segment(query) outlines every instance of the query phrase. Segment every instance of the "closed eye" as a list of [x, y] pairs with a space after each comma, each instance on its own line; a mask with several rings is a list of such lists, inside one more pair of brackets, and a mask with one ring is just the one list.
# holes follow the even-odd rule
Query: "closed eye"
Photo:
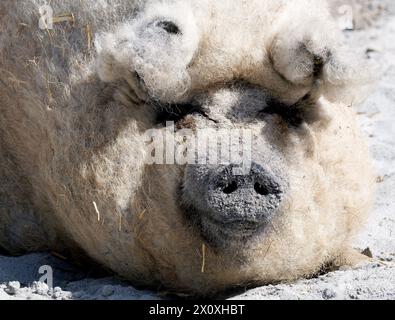
[[299, 103], [292, 105], [287, 105], [274, 99], [269, 99], [267, 102], [267, 106], [260, 112], [261, 114], [276, 115], [280, 116], [290, 127], [299, 127], [305, 122], [303, 109]]
[[200, 105], [193, 103], [187, 103], [183, 104], [172, 104], [164, 106], [159, 106], [160, 110], [157, 115], [156, 123], [164, 125], [168, 122], [171, 121], [175, 123], [179, 122], [183, 119], [188, 115], [193, 114], [198, 114], [216, 123], [217, 121], [209, 117], [205, 111]]

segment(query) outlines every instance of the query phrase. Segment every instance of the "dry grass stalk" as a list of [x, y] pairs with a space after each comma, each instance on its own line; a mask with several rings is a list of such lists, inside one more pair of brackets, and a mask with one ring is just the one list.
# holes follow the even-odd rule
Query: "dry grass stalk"
[[87, 42], [88, 50], [91, 50], [92, 46], [92, 38], [93, 40], [92, 32], [92, 28], [90, 24], [87, 24], [86, 26]]
[[66, 14], [57, 15], [59, 16], [54, 16], [52, 19], [52, 23], [70, 22], [74, 24], [75, 22], [75, 18], [73, 13], [64, 13]]
[[204, 273], [205, 271], [206, 255], [206, 248], [205, 244], [202, 244], [202, 260], [201, 273]]
[[97, 205], [95, 201], [93, 201], [93, 203], [95, 210], [97, 214], [97, 218], [99, 222], [101, 217], [100, 214], [100, 213], [98, 209]]

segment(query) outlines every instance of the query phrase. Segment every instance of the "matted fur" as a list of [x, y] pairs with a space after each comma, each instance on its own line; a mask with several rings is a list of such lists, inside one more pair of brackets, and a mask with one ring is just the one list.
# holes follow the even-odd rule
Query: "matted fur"
[[[51, 0], [55, 14], [74, 14], [74, 22], [55, 23], [54, 30], [39, 30], [38, 25], [40, 0], [1, 0], [0, 8], [0, 246], [12, 253], [34, 250], [80, 247], [92, 258], [135, 283], [154, 286], [160, 284], [173, 289], [208, 294], [239, 285], [268, 283], [315, 275], [326, 263], [350, 261], [349, 246], [351, 240], [365, 220], [372, 198], [374, 182], [367, 148], [357, 126], [351, 103], [361, 98], [366, 80], [363, 70], [343, 46], [325, 3], [314, 0], [147, 1], [139, 3], [128, 0]], [[254, 130], [264, 144], [276, 147], [286, 161], [290, 190], [281, 211], [266, 232], [234, 251], [218, 251], [207, 245], [204, 269], [202, 273], [202, 238], [180, 209], [179, 196], [185, 168], [181, 166], [144, 166], [145, 146], [142, 136], [145, 130], [154, 128], [157, 108], [145, 99], [150, 96], [164, 103], [185, 102], [197, 93], [203, 94], [215, 103], [209, 106], [209, 115], [223, 119], [224, 127], [247, 127]], [[304, 125], [303, 130], [292, 130], [274, 116], [263, 122], [228, 122], [225, 116], [230, 101], [236, 101], [239, 94], [224, 84], [242, 79], [285, 103], [293, 104], [307, 94], [313, 99], [311, 107], [323, 109], [322, 121]], [[146, 32], [150, 20], [158, 17], [174, 20], [188, 37], [165, 42], [150, 29]], [[324, 59], [319, 81], [315, 78], [311, 53]], [[197, 125], [204, 127], [210, 124], [196, 118]], [[146, 87], [136, 77], [137, 70]]]

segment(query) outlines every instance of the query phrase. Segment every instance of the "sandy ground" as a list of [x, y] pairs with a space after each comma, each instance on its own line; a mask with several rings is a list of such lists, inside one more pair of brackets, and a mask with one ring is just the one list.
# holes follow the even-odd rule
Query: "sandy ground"
[[[378, 190], [374, 209], [368, 225], [354, 245], [361, 249], [370, 248], [376, 261], [357, 270], [346, 270], [330, 273], [315, 279], [302, 280], [295, 283], [261, 287], [246, 292], [231, 299], [395, 299], [395, 140], [395, 3], [390, 3], [392, 14], [387, 15], [372, 27], [364, 30], [346, 32], [349, 42], [356, 48], [355, 54], [364, 55], [367, 60], [378, 68], [378, 86], [367, 102], [358, 109], [361, 124], [368, 137], [377, 170]], [[10, 257], [0, 256], [0, 299], [161, 299], [154, 293], [136, 290], [126, 283], [114, 278], [105, 278], [95, 279], [64, 261], [49, 254], [31, 254], [20, 257]], [[49, 265], [53, 268], [54, 288], [50, 289], [47, 285], [39, 281], [41, 275], [37, 272], [42, 265]]]

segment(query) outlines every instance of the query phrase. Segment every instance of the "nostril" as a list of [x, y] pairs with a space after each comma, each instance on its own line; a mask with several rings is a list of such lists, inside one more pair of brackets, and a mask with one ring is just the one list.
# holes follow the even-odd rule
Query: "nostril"
[[258, 194], [266, 196], [270, 194], [269, 190], [264, 186], [259, 183], [255, 183], [254, 188], [254, 189]]
[[236, 191], [238, 188], [236, 181], [232, 181], [231, 183], [226, 186], [223, 190], [224, 193], [226, 194], [230, 194]]

